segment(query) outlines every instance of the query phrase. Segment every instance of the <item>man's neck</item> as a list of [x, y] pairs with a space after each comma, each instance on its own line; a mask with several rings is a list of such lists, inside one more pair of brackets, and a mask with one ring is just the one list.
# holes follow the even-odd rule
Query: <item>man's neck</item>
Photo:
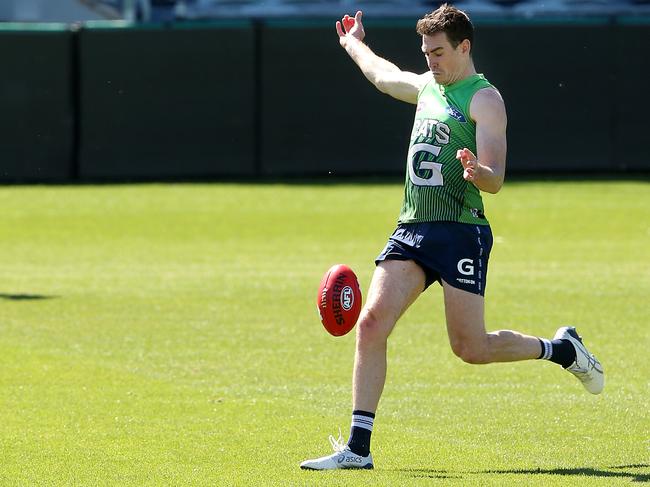
[[450, 82], [445, 85], [447, 86], [456, 83], [476, 74], [477, 74], [474, 65], [471, 60], [460, 73], [458, 76], [453, 78]]

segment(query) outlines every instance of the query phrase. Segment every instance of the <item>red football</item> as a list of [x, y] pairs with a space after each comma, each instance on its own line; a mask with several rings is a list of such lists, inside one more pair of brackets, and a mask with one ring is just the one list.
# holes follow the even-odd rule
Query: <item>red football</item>
[[339, 264], [330, 268], [325, 274], [320, 284], [317, 303], [321, 321], [327, 331], [334, 336], [341, 336], [346, 334], [355, 326], [361, 310], [362, 296], [356, 275], [347, 265]]

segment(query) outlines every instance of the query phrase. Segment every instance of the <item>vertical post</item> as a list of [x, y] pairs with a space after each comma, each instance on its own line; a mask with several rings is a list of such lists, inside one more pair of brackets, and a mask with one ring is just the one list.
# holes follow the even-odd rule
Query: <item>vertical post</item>
[[262, 118], [263, 88], [263, 81], [262, 77], [263, 69], [263, 44], [262, 40], [263, 22], [259, 19], [253, 19], [252, 25], [254, 40], [254, 51], [253, 55], [254, 71], [253, 110], [254, 138], [253, 163], [255, 177], [261, 178], [263, 171], [263, 122]]
[[125, 21], [130, 22], [136, 22], [136, 0], [123, 0], [122, 11], [122, 16]]
[[151, 4], [150, 0], [123, 0], [122, 16], [125, 21], [130, 22], [136, 22], [138, 19], [138, 7], [141, 15], [141, 20], [148, 21], [151, 19]]
[[151, 0], [138, 0], [139, 5], [141, 9], [141, 16], [143, 21], [147, 22], [151, 20]]

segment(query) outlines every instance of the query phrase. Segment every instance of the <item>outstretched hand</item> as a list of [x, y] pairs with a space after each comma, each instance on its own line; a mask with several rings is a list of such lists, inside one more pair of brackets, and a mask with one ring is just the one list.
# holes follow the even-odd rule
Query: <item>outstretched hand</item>
[[336, 21], [336, 29], [339, 36], [339, 40], [342, 46], [344, 46], [350, 36], [360, 41], [364, 40], [365, 34], [362, 22], [362, 11], [357, 11], [353, 18], [346, 14], [341, 21]]
[[456, 157], [461, 163], [464, 169], [463, 178], [468, 181], [473, 182], [476, 180], [477, 174], [477, 169], [478, 163], [477, 158], [472, 151], [466, 148], [464, 148], [457, 151]]

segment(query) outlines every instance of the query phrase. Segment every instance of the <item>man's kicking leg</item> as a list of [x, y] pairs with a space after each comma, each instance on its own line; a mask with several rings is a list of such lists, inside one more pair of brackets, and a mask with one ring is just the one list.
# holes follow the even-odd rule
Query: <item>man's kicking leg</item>
[[386, 360], [387, 340], [398, 319], [422, 292], [425, 286], [425, 275], [422, 269], [412, 261], [386, 260], [379, 263], [373, 276], [366, 304], [357, 323], [356, 338], [356, 350], [353, 377], [353, 408], [351, 432], [347, 445], [330, 437], [335, 453], [328, 456], [303, 462], [301, 469], [324, 470], [343, 468], [374, 468], [370, 449], [370, 440], [376, 409], [384, 387], [387, 365]]
[[558, 330], [552, 340], [522, 334], [516, 331], [504, 330], [486, 333], [484, 321], [484, 300], [482, 296], [458, 289], [443, 281], [447, 326], [451, 347], [455, 354], [468, 363], [481, 364], [496, 362], [507, 362], [531, 359], [546, 359], [559, 364], [578, 378], [590, 393], [599, 394], [604, 386], [604, 376], [602, 367], [594, 355], [589, 353], [573, 327], [563, 327]]

